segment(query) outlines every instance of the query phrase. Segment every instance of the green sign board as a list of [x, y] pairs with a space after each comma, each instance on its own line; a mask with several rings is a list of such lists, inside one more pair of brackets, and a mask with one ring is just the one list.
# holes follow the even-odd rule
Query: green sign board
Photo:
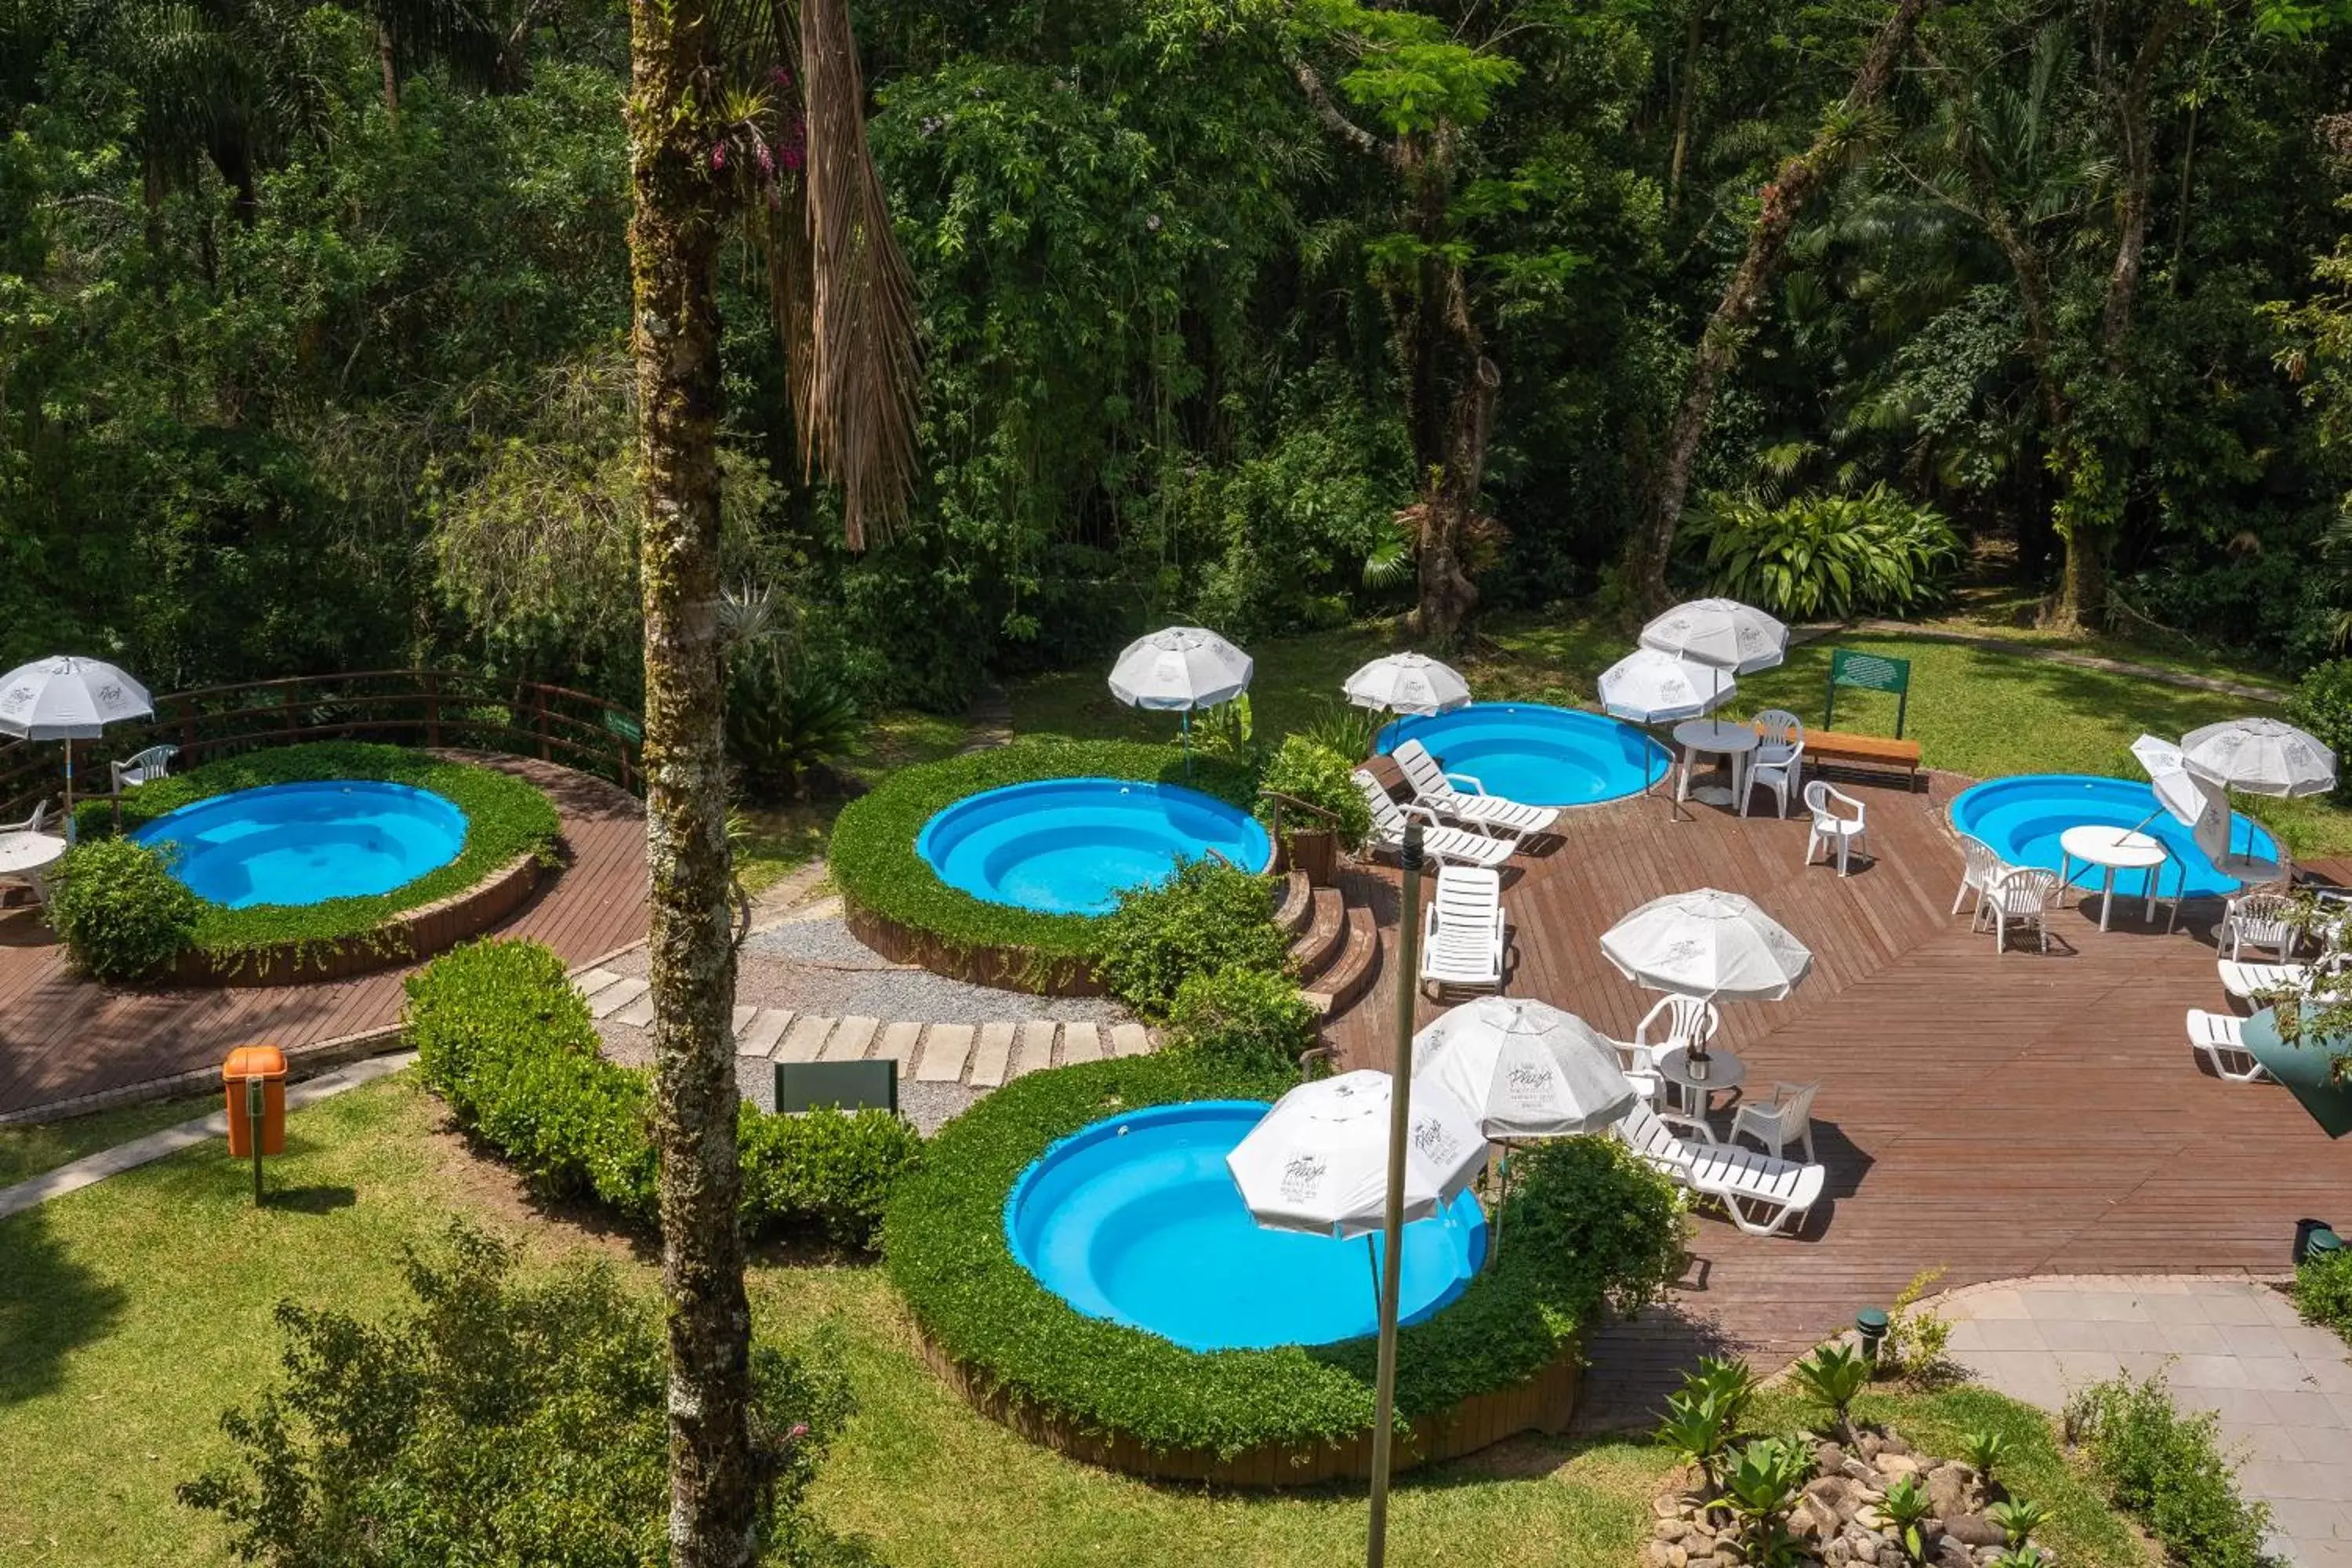
[[1832, 650], [1824, 717], [1824, 728], [1834, 728], [1835, 693], [1840, 687], [1892, 693], [1898, 697], [1895, 736], [1901, 738], [1907, 710], [1907, 691], [1910, 666], [1908, 660], [1843, 649]]

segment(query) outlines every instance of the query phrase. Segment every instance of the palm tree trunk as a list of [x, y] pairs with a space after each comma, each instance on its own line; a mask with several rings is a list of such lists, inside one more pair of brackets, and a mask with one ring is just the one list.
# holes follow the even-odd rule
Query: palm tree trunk
[[722, 398], [714, 280], [725, 200], [709, 175], [709, 131], [702, 121], [715, 73], [709, 21], [700, 0], [631, 0], [633, 88], [629, 107], [635, 210], [630, 234], [640, 426], [647, 852], [651, 881], [649, 940], [664, 1286], [667, 1302], [672, 1563], [676, 1568], [746, 1568], [755, 1554], [756, 1494], [748, 1426], [750, 1323], [738, 1215], [740, 1189], [730, 1016], [736, 973], [730, 926], [720, 675], [717, 433]]
[[1841, 122], [1824, 126], [1806, 151], [1785, 161], [1772, 182], [1764, 186], [1744, 258], [1727, 284], [1698, 342], [1686, 388], [1655, 473], [1654, 489], [1630, 550], [1633, 593], [1645, 613], [1664, 608], [1668, 599], [1666, 571], [1696, 459], [1717, 391], [1734, 366], [1781, 267], [1790, 237], [1804, 207], [1825, 184], [1850, 138], [1850, 122], [1876, 109], [1885, 99], [1893, 75], [1921, 16], [1937, 0], [1898, 0], [1895, 9], [1875, 36], [1847, 93]]

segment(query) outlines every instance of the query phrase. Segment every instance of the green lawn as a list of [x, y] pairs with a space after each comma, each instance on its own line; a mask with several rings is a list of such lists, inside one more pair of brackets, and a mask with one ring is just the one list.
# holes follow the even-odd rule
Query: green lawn
[[[294, 1114], [288, 1154], [270, 1168], [278, 1203], [257, 1214], [241, 1167], [211, 1143], [0, 1223], [0, 1562], [33, 1568], [225, 1561], [217, 1525], [173, 1501], [173, 1486], [228, 1451], [215, 1424], [222, 1406], [249, 1400], [276, 1373], [271, 1307], [281, 1297], [366, 1309], [398, 1298], [400, 1250], [462, 1215], [514, 1237], [531, 1267], [585, 1253], [613, 1258], [641, 1289], [654, 1288], [652, 1259], [639, 1248], [532, 1214], [506, 1183], [437, 1133], [438, 1105], [406, 1073]], [[1361, 1495], [1341, 1489], [1265, 1498], [1143, 1484], [1063, 1461], [974, 1415], [916, 1358], [908, 1328], [877, 1268], [768, 1262], [756, 1268], [752, 1286], [761, 1330], [794, 1342], [825, 1323], [840, 1329], [863, 1411], [828, 1461], [816, 1503], [834, 1526], [869, 1534], [896, 1568], [1060, 1568], [1069, 1564], [1333, 1566], [1360, 1560]], [[1402, 1483], [1392, 1515], [1394, 1561], [1621, 1568], [1633, 1560], [1650, 1497], [1669, 1467], [1661, 1453], [1637, 1442], [1584, 1445], [1533, 1439]], [[2019, 1483], [2059, 1510], [2063, 1561], [2087, 1568], [2147, 1561], [2060, 1461], [2038, 1416], [1985, 1394], [1965, 1391], [1880, 1405], [1918, 1438], [1944, 1445], [1962, 1428], [1999, 1420], [2017, 1435]], [[1784, 1399], [1770, 1411], [1776, 1423], [1802, 1414]]]
[[[2264, 709], [2243, 699], [2030, 657], [2024, 650], [2040, 643], [2021, 633], [2017, 655], [1917, 637], [1872, 634], [1826, 638], [1794, 648], [1785, 665], [1743, 679], [1733, 713], [1780, 705], [1816, 726], [1822, 721], [1830, 653], [1842, 647], [1908, 659], [1913, 667], [1906, 733], [1921, 742], [1929, 766], [1979, 778], [2031, 772], [2082, 772], [2143, 778], [2127, 747], [2143, 731], [2176, 738], [2189, 728]], [[1481, 699], [1533, 700], [1592, 707], [1597, 676], [1632, 647], [1626, 630], [1586, 616], [1563, 616], [1498, 620], [1456, 663]], [[1367, 659], [1409, 643], [1369, 629], [1354, 629], [1259, 642], [1252, 694], [1257, 734], [1268, 740], [1301, 724], [1338, 696], [1343, 677]], [[1129, 710], [1111, 700], [1101, 670], [1061, 673], [1025, 683], [1013, 692], [1016, 730], [1078, 736], [1166, 737], [1174, 731], [1171, 716]], [[2322, 802], [2247, 799], [2240, 805], [2279, 833], [2297, 856], [2352, 854], [2352, 813]], [[1892, 733], [1895, 702], [1878, 694], [1841, 692], [1838, 727]], [[2195, 671], [2230, 679], [2262, 679], [2233, 668], [2196, 665]], [[2146, 658], [2144, 653], [2098, 645], [2099, 651]]]
[[[737, 841], [736, 865], [746, 890], [756, 895], [823, 853], [833, 820], [845, 802], [839, 795], [805, 803], [748, 806], [740, 812], [749, 831]], [[951, 754], [962, 745], [969, 732], [964, 721], [913, 711], [897, 711], [870, 720], [859, 748], [837, 765], [840, 773], [857, 787], [891, 770]]]
[[0, 1186], [8, 1186], [82, 1157], [221, 1108], [222, 1100], [216, 1093], [134, 1104], [55, 1122], [0, 1128]]

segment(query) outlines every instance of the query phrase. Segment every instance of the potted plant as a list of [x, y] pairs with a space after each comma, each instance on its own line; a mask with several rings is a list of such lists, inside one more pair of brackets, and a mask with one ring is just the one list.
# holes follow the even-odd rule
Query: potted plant
[[1370, 833], [1370, 810], [1351, 778], [1351, 763], [1341, 753], [1303, 734], [1287, 735], [1268, 761], [1260, 777], [1259, 814], [1276, 835], [1280, 863], [1306, 873], [1313, 885], [1327, 886], [1336, 879], [1340, 852], [1359, 848]]

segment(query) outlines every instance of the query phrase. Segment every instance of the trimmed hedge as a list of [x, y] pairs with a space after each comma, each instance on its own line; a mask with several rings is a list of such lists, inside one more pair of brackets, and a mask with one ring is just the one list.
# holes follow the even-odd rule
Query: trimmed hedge
[[[190, 944], [232, 963], [240, 953], [289, 942], [324, 942], [366, 935], [397, 914], [463, 892], [523, 854], [552, 865], [562, 820], [555, 807], [541, 791], [516, 775], [399, 747], [353, 742], [317, 742], [266, 750], [210, 763], [178, 775], [135, 787], [120, 797], [121, 831], [127, 833], [201, 799], [266, 785], [337, 780], [380, 780], [437, 793], [460, 809], [468, 821], [465, 842], [454, 860], [384, 894], [332, 900], [310, 905], [234, 909], [205, 900]], [[84, 802], [75, 812], [80, 836], [88, 839], [115, 832], [114, 802], [110, 797]]]
[[[1297, 1082], [1295, 1073], [1255, 1069], [1181, 1049], [1029, 1075], [992, 1093], [932, 1138], [922, 1167], [899, 1182], [882, 1233], [887, 1273], [929, 1340], [993, 1388], [1102, 1435], [1121, 1435], [1158, 1449], [1207, 1449], [1226, 1457], [1261, 1446], [1342, 1442], [1369, 1429], [1373, 1417], [1374, 1342], [1370, 1338], [1328, 1346], [1192, 1352], [1154, 1334], [1082, 1315], [1043, 1287], [1010, 1253], [1003, 1207], [1018, 1175], [1055, 1141], [1118, 1111], [1192, 1099], [1271, 1099]], [[1396, 1402], [1399, 1425], [1535, 1377], [1608, 1305], [1629, 1310], [1658, 1296], [1680, 1266], [1680, 1201], [1667, 1182], [1608, 1139], [1573, 1139], [1518, 1157], [1501, 1257], [1444, 1310], [1402, 1331]]]
[[1011, 744], [896, 771], [839, 814], [826, 855], [834, 879], [846, 899], [901, 925], [929, 934], [952, 949], [1004, 948], [1031, 951], [1043, 963], [1090, 958], [1097, 950], [1100, 921], [1090, 917], [1049, 914], [988, 902], [944, 884], [916, 849], [917, 837], [934, 814], [972, 794], [1006, 785], [1055, 778], [1103, 777], [1180, 784], [1248, 808], [1255, 796], [1251, 770], [1225, 760], [1196, 756], [1188, 779], [1180, 752], [1169, 746], [1121, 742], [1018, 741]]
[[[556, 1197], [591, 1196], [643, 1226], [658, 1221], [657, 1160], [651, 1135], [649, 1074], [605, 1060], [585, 1002], [557, 955], [537, 942], [488, 939], [453, 949], [408, 979], [404, 1028], [426, 1083], [448, 1103], [460, 1123], [515, 1163], [538, 1189]], [[738, 1134], [744, 1181], [741, 1217], [750, 1235], [773, 1228], [820, 1232], [838, 1246], [869, 1247], [894, 1182], [920, 1158], [920, 1140], [911, 1128], [884, 1111], [770, 1115], [745, 1102], [739, 1116]]]
[[171, 873], [165, 857], [149, 847], [117, 839], [96, 839], [78, 844], [65, 855], [50, 879], [46, 917], [81, 968], [95, 979], [109, 983], [137, 980], [171, 961], [186, 944], [203, 914], [203, 902]]

